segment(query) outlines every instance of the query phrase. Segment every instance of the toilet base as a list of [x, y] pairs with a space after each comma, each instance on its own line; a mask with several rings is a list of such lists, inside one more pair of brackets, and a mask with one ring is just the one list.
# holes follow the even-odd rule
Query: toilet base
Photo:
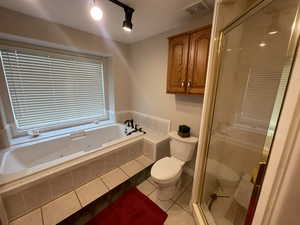
[[176, 193], [180, 188], [181, 184], [181, 179], [179, 178], [178, 180], [170, 184], [161, 184], [157, 183], [158, 185], [158, 192], [157, 196], [159, 200], [166, 201], [171, 199]]

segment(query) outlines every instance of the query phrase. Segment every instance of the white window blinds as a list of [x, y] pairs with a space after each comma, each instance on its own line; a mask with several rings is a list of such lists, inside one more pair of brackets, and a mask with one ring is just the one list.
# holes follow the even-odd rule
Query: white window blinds
[[[243, 102], [242, 107], [242, 116], [251, 119], [252, 126], [255, 122], [262, 124], [266, 129], [269, 125], [269, 121], [273, 110], [280, 110], [281, 100], [278, 106], [275, 102], [279, 92], [283, 95], [288, 82], [290, 64], [282, 68], [276, 68], [272, 71], [262, 71], [250, 69], [248, 74], [248, 78], [244, 94]], [[258, 123], [254, 125], [259, 126]]]
[[1, 50], [1, 59], [11, 100], [13, 110], [17, 128], [24, 129], [36, 129], [42, 127], [48, 127], [88, 120], [97, 120], [106, 118], [104, 89], [103, 80], [103, 64], [79, 59], [68, 59], [61, 57], [44, 54], [35, 54], [18, 51]]

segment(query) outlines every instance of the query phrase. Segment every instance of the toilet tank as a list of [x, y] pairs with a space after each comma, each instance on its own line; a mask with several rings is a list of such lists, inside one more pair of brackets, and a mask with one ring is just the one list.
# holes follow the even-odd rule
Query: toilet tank
[[169, 135], [171, 139], [170, 144], [170, 150], [171, 156], [172, 156], [184, 162], [190, 161], [191, 160], [194, 153], [198, 138], [194, 137], [191, 137], [183, 138], [178, 135], [177, 132], [173, 131], [175, 132], [170, 132]]

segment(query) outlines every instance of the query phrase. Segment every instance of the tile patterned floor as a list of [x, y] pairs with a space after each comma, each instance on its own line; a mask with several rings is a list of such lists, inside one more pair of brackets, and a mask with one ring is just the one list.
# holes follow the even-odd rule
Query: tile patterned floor
[[[90, 201], [94, 200], [94, 190], [87, 195], [82, 195], [79, 189], [77, 192], [81, 200], [81, 204], [86, 205], [86, 206], [76, 213], [64, 220], [58, 225], [83, 225], [97, 214], [116, 200], [132, 187], [136, 187], [153, 201], [161, 208], [168, 213], [168, 217], [164, 225], [195, 225], [191, 211], [189, 207], [189, 202], [191, 197], [192, 183], [192, 177], [185, 174], [182, 175], [182, 182], [180, 190], [168, 201], [162, 201], [157, 198], [157, 185], [149, 178], [150, 172], [150, 166], [125, 182], [109, 191], [101, 197], [92, 202]], [[119, 178], [114, 179], [104, 179], [105, 185], [110, 185], [114, 187]], [[129, 165], [120, 169], [122, 173], [130, 173], [132, 166]], [[93, 187], [93, 183], [89, 183], [82, 188]], [[115, 171], [111, 172], [115, 174]]]
[[195, 223], [189, 206], [189, 202], [191, 197], [192, 187], [192, 178], [184, 174], [183, 173], [181, 189], [175, 194], [171, 200], [166, 201], [162, 201], [157, 198], [157, 187], [154, 182], [150, 178], [139, 185], [137, 187], [140, 191], [146, 195], [162, 209], [168, 213], [168, 217], [164, 225], [195, 225]]

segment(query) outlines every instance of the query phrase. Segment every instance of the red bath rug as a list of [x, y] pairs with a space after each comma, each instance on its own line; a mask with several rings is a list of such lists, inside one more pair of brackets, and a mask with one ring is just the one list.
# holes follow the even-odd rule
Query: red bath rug
[[122, 196], [116, 201], [102, 211], [91, 220], [84, 225], [163, 225], [168, 215], [162, 210], [153, 202], [150, 199], [135, 188], [132, 188]]

